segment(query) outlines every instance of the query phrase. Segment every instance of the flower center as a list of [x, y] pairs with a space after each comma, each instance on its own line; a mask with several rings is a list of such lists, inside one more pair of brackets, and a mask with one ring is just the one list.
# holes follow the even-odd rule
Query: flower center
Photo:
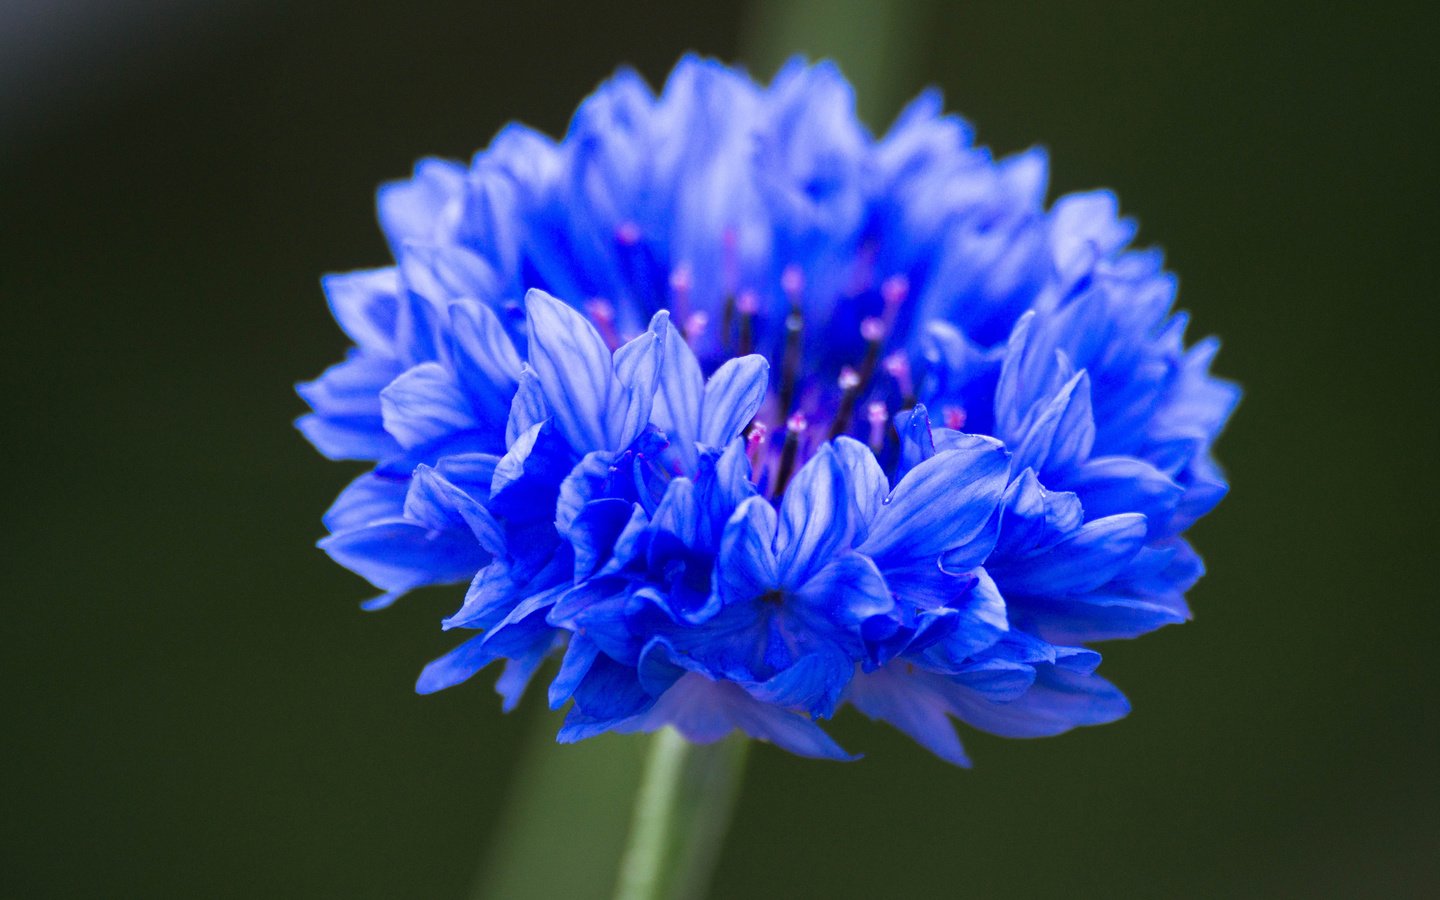
[[784, 596], [783, 592], [777, 589], [772, 589], [761, 595], [759, 599], [761, 603], [778, 607], [782, 605], [784, 601]]

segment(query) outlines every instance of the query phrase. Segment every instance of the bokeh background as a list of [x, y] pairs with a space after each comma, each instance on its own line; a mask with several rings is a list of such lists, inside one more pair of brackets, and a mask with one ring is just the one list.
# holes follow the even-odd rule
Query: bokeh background
[[837, 57], [858, 83], [864, 115], [881, 128], [908, 94], [935, 82], [999, 154], [1043, 143], [1053, 152], [1053, 193], [1109, 185], [1179, 273], [1196, 334], [1221, 334], [1220, 369], [1249, 393], [1220, 448], [1234, 493], [1193, 535], [1212, 571], [1192, 593], [1195, 622], [1106, 650], [1105, 671], [1132, 695], [1136, 712], [1119, 724], [1034, 743], [967, 735], [976, 768], [955, 771], [887, 729], [844, 714], [834, 730], [865, 761], [825, 765], [758, 748], [716, 878], [715, 897], [1097, 896], [1270, 897], [1435, 896], [1440, 890], [1435, 463], [1437, 459], [1435, 23], [1424, 6], [1222, 1], [1201, 4], [850, 2], [535, 3], [14, 0], [0, 7], [0, 281], [5, 458], [0, 894], [16, 897], [605, 897], [641, 753], [633, 739], [554, 748], [542, 703], [503, 717], [486, 678], [432, 698], [411, 693], [417, 668], [449, 644], [435, 626], [459, 594], [428, 591], [381, 615], [357, 610], [368, 588], [313, 549], [321, 512], [352, 472], [321, 460], [288, 425], [303, 409], [290, 387], [340, 357], [344, 344], [317, 287], [320, 273], [385, 263], [371, 192], [426, 153], [465, 158], [513, 116], [558, 133], [578, 100], [622, 62], [656, 82], [690, 48], [770, 72], [792, 50]]

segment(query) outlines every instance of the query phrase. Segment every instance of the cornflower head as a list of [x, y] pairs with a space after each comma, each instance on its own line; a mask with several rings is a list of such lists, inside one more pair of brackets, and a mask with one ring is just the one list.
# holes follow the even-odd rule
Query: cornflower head
[[1172, 313], [1176, 285], [1157, 252], [1130, 249], [1135, 228], [1108, 191], [1068, 195], [1047, 207], [1044, 152], [994, 159], [932, 91], [919, 97], [878, 140], [855, 119], [851, 89], [831, 64], [789, 63], [767, 87], [720, 63], [684, 58], [657, 97], [635, 74], [623, 70], [583, 103], [561, 141], [512, 124], [468, 164], [431, 159], [378, 193], [379, 218], [396, 264], [324, 279], [332, 313], [355, 345], [345, 360], [298, 389], [313, 411], [296, 424], [324, 455], [373, 465], [328, 510], [323, 549], [381, 590], [371, 609], [424, 585], [469, 582], [463, 605], [442, 623], [467, 637], [420, 674], [422, 693], [459, 684], [493, 662], [505, 663], [496, 686], [509, 710], [546, 659], [559, 659], [548, 702], [569, 708], [560, 740], [673, 726], [694, 742], [713, 741], [736, 729], [803, 755], [848, 758], [818, 724], [846, 705], [897, 727], [946, 760], [967, 764], [953, 720], [1005, 736], [1041, 736], [1124, 716], [1126, 698], [1096, 672], [1095, 641], [1135, 636], [1190, 617], [1184, 596], [1202, 567], [1183, 535], [1227, 490], [1210, 450], [1240, 393], [1207, 373], [1217, 343], [1184, 344], [1185, 316]]

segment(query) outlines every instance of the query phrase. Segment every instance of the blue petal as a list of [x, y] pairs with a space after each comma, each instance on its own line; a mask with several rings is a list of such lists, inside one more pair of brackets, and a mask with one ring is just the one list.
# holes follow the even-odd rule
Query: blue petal
[[449, 530], [437, 531], [417, 522], [400, 519], [379, 522], [335, 533], [320, 541], [319, 546], [335, 561], [360, 575], [382, 590], [401, 592], [425, 585], [451, 583], [468, 579], [487, 562], [487, 556], [471, 533]]
[[1067, 484], [1076, 494], [1089, 517], [1096, 518], [1124, 512], [1135, 512], [1145, 515], [1152, 527], [1167, 522], [1185, 490], [1169, 477], [1145, 461], [1131, 457], [1111, 456], [1091, 459], [1081, 466]]
[[617, 498], [604, 498], [586, 503], [567, 530], [566, 535], [574, 548], [575, 562], [574, 574], [577, 582], [590, 577], [611, 559], [616, 542], [623, 532], [631, 517], [633, 504]]
[[454, 649], [426, 665], [416, 682], [416, 691], [421, 694], [430, 694], [464, 682], [498, 657], [483, 646], [485, 635], [478, 635], [467, 640]]
[[381, 226], [392, 246], [398, 251], [406, 242], [414, 240], [430, 241], [437, 238], [437, 226], [445, 221], [444, 210], [453, 203], [458, 214], [458, 199], [463, 196], [465, 185], [465, 168], [457, 163], [438, 159], [424, 159], [416, 164], [413, 177], [409, 180], [392, 182], [381, 187], [377, 194], [377, 210]]
[[349, 418], [331, 418], [311, 413], [296, 420], [295, 426], [316, 449], [329, 460], [360, 460], [371, 461], [388, 457], [400, 449], [394, 438], [384, 431], [379, 417]]
[[715, 447], [725, 446], [742, 431], [755, 415], [764, 399], [768, 385], [769, 365], [763, 356], [753, 354], [726, 361], [711, 377], [704, 387], [703, 413], [697, 438], [701, 443]]
[[848, 483], [848, 490], [856, 512], [856, 539], [863, 542], [889, 491], [889, 483], [874, 454], [867, 446], [848, 436], [840, 436], [833, 443], [834, 450]]
[[996, 510], [1005, 487], [1009, 464], [1004, 452], [984, 445], [979, 449], [946, 451], [921, 462], [899, 483], [878, 513], [860, 550], [878, 560], [915, 560], [936, 557], [948, 551], [965, 546], [984, 532]]
[[781, 502], [775, 548], [780, 586], [798, 587], [839, 552], [849, 547], [853, 534], [853, 516], [844, 473], [832, 447], [826, 444], [798, 471], [787, 486]]
[[1039, 412], [1038, 416], [1020, 438], [1015, 453], [1015, 466], [1032, 468], [1042, 475], [1067, 473], [1086, 459], [1094, 442], [1095, 428], [1091, 408], [1089, 374], [1082, 371], [1075, 374]]
[[404, 512], [406, 517], [436, 530], [448, 529], [461, 530], [468, 528], [480, 546], [490, 554], [499, 555], [505, 552], [504, 536], [501, 527], [479, 502], [452, 484], [433, 468], [422, 465], [415, 470], [406, 498]]
[[696, 457], [694, 445], [698, 435], [704, 389], [704, 379], [698, 360], [686, 342], [677, 335], [669, 335], [666, 340], [659, 382], [652, 417], [656, 426], [665, 432], [685, 460], [688, 471], [693, 469]]
[[857, 626], [868, 618], [889, 613], [894, 606], [890, 588], [874, 562], [868, 557], [858, 553], [846, 552], [824, 565], [792, 594], [787, 602], [798, 603], [808, 610], [823, 611], [826, 618], [835, 623], [847, 626]]
[[955, 765], [969, 767], [970, 763], [948, 714], [949, 704], [944, 696], [926, 682], [936, 677], [920, 671], [907, 675], [893, 664], [877, 671], [857, 675], [847, 690], [846, 698], [861, 712], [873, 720], [888, 722], [942, 759]]
[[792, 664], [763, 682], [744, 682], [740, 684], [751, 696], [767, 704], [786, 709], [802, 709], [815, 716], [828, 717], [832, 715], [846, 686], [854, 675], [855, 665], [849, 657], [837, 651], [812, 651], [801, 656]]
[[555, 505], [563, 480], [572, 472], [574, 460], [569, 447], [547, 421], [533, 426], [518, 437], [496, 467], [492, 484], [491, 505], [493, 513], [523, 522], [554, 521]]
[[463, 453], [448, 455], [437, 462], [435, 467], [446, 480], [473, 497], [488, 497], [491, 491], [494, 473], [502, 457], [486, 453]]
[[529, 343], [529, 364], [534, 370], [560, 430], [569, 443], [580, 453], [608, 448], [606, 416], [613, 379], [611, 354], [595, 327], [579, 312], [543, 291], [531, 288], [525, 298]]
[[1006, 737], [1024, 738], [1053, 736], [1079, 726], [1105, 724], [1124, 717], [1131, 708], [1123, 694], [1105, 679], [1095, 675], [1083, 675], [1050, 665], [1042, 665], [1037, 668], [1036, 682], [1033, 687], [1019, 698], [1001, 703], [989, 701], [978, 692], [958, 688], [950, 694], [957, 715], [968, 724], [981, 730]]
[[523, 433], [551, 418], [550, 408], [545, 398], [544, 389], [534, 371], [528, 365], [523, 367], [518, 379], [518, 387], [512, 399], [506, 424], [506, 447], [511, 447]]
[[1119, 573], [1139, 551], [1146, 535], [1145, 517], [1138, 514], [1119, 514], [1090, 522], [1043, 553], [992, 569], [1006, 593], [1033, 595], [1058, 595], [1079, 593], [1099, 587]]
[[368, 473], [359, 477], [344, 489], [326, 513], [323, 520], [325, 527], [332, 532], [345, 530], [385, 519], [395, 519], [401, 516], [408, 487], [408, 482], [378, 477]]
[[397, 269], [389, 268], [325, 276], [322, 283], [332, 314], [343, 331], [360, 347], [379, 352], [392, 359], [395, 355], [393, 348], [398, 318], [400, 284]]
[[655, 700], [641, 686], [635, 669], [616, 662], [602, 652], [593, 660], [572, 695], [576, 706], [585, 716], [600, 719], [609, 719], [633, 716], [643, 711]]
[[1041, 485], [1033, 470], [1026, 468], [1007, 488], [1004, 500], [1000, 533], [995, 550], [996, 558], [1007, 559], [1028, 556], [1048, 548], [1075, 531], [1083, 525], [1084, 511], [1075, 494], [1048, 491]]
[[648, 330], [619, 348], [614, 354], [614, 371], [616, 380], [609, 397], [606, 422], [607, 446], [620, 449], [631, 444], [650, 421], [667, 335], [671, 330], [666, 309], [655, 314]]
[[505, 420], [521, 369], [521, 363], [508, 334], [496, 315], [488, 306], [472, 300], [461, 300], [450, 304], [452, 356], [459, 378], [469, 397], [479, 419], [489, 425]]
[[296, 391], [316, 413], [328, 418], [341, 419], [365, 419], [375, 421], [378, 428], [381, 409], [378, 394], [403, 371], [395, 360], [352, 348], [345, 361], [329, 368], [316, 380], [297, 384]]
[[548, 689], [548, 701], [551, 709], [557, 709], [569, 699], [599, 653], [599, 647], [583, 635], [572, 634], [559, 670]]
[[776, 524], [775, 510], [764, 497], [754, 496], [742, 502], [725, 526], [715, 573], [716, 588], [725, 603], [737, 603], [757, 597], [778, 586], [778, 566], [773, 547]]
[[380, 393], [381, 408], [386, 430], [405, 448], [417, 447], [475, 427], [477, 423], [467, 397], [450, 373], [437, 363], [424, 363], [403, 373]]
[[1170, 598], [1141, 597], [1106, 591], [1099, 591], [1074, 596], [1033, 596], [1018, 598], [1014, 601], [1015, 617], [1029, 630], [1050, 641], [1061, 643], [1083, 643], [1136, 637], [1168, 625], [1181, 623], [1189, 619], [1189, 611], [1179, 593]]
[[736, 438], [719, 454], [709, 451], [701, 456], [696, 481], [700, 518], [698, 525], [699, 540], [707, 546], [718, 547], [725, 524], [741, 502], [758, 492], [750, 480], [751, 470], [743, 439]]
[[718, 740], [736, 727], [755, 739], [770, 742], [781, 748], [802, 756], [841, 760], [852, 760], [858, 758], [847, 753], [809, 718], [757, 700], [733, 683], [711, 681], [703, 675], [691, 673], [680, 679], [657, 703], [648, 725], [672, 724], [688, 738], [700, 742]]

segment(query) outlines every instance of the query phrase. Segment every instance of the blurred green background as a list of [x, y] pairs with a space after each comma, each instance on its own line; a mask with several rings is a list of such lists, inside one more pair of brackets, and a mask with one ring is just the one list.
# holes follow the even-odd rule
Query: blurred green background
[[509, 4], [428, 0], [317, 5], [57, 0], [0, 9], [0, 246], [7, 499], [0, 894], [16, 897], [464, 897], [478, 883], [499, 896], [605, 896], [636, 772], [633, 740], [553, 749], [534, 734], [552, 725], [536, 700], [508, 718], [482, 682], [423, 699], [410, 690], [418, 667], [451, 643], [435, 626], [459, 593], [431, 590], [379, 615], [357, 610], [368, 588], [313, 549], [321, 512], [352, 472], [321, 460], [288, 425], [302, 409], [290, 386], [339, 358], [344, 346], [317, 288], [320, 273], [385, 263], [371, 191], [427, 153], [466, 158], [512, 116], [558, 133], [578, 100], [623, 61], [657, 82], [685, 49], [748, 60], [765, 75], [791, 50], [835, 55], [859, 83], [865, 115], [884, 126], [905, 96], [934, 82], [1000, 154], [1043, 143], [1052, 150], [1054, 192], [1109, 185], [1142, 223], [1141, 241], [1165, 246], [1195, 329], [1225, 339], [1218, 369], [1249, 392], [1220, 449], [1234, 493], [1193, 535], [1212, 571], [1192, 593], [1196, 622], [1105, 649], [1105, 672], [1131, 694], [1136, 712], [1119, 724], [1034, 743], [966, 735], [976, 768], [955, 771], [883, 727], [843, 714], [834, 732], [867, 759], [852, 765], [812, 763], [759, 747], [718, 870], [715, 897], [1096, 896], [1435, 896], [1440, 890], [1435, 584], [1437, 416], [1435, 23], [1428, 11], [1376, 4], [793, 3], [757, 8], [723, 2]]

